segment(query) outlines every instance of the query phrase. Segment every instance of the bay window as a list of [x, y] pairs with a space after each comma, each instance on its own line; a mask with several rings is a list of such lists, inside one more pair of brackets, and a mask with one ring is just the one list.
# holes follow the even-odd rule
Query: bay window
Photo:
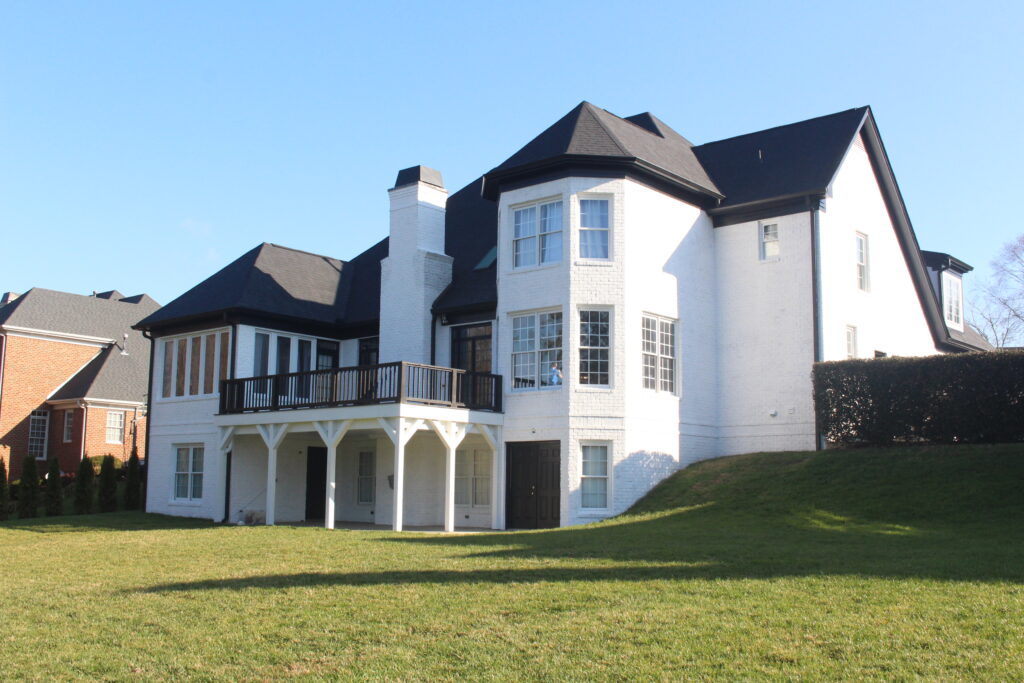
[[512, 364], [514, 389], [528, 389], [562, 385], [562, 312], [545, 312], [512, 317]]

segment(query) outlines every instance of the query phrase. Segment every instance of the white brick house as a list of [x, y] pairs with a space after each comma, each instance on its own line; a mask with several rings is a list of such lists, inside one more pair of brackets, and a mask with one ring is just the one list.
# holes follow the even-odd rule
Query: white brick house
[[576, 524], [621, 513], [667, 474], [700, 459], [733, 453], [816, 447], [810, 367], [819, 360], [986, 349], [987, 345], [963, 320], [962, 276], [970, 267], [945, 253], [920, 251], [869, 108], [861, 108], [695, 147], [649, 113], [623, 119], [584, 102], [500, 165], [449, 198], [439, 173], [423, 166], [402, 170], [391, 191], [390, 237], [347, 262], [264, 243], [138, 324], [154, 339], [150, 414], [148, 511], [232, 521], [290, 522], [313, 519], [408, 526], [519, 528]]

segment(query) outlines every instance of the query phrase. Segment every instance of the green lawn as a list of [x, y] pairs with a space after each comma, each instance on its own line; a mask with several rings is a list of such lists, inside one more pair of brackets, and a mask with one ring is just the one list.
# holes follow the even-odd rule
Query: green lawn
[[0, 523], [2, 617], [0, 679], [151, 679], [258, 680], [284, 678], [451, 679], [681, 679], [1024, 680], [1024, 448], [1019, 445], [737, 456], [690, 467], [658, 488], [628, 516], [578, 529], [457, 536], [336, 531], [313, 528], [226, 527], [157, 516], [127, 513]]

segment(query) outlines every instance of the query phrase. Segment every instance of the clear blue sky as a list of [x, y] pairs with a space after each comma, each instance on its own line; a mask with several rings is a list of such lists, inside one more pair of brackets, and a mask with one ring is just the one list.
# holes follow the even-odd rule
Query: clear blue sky
[[452, 192], [491, 168], [584, 99], [622, 116], [650, 110], [697, 144], [863, 105], [872, 105], [922, 247], [951, 253], [974, 265], [982, 278], [999, 246], [1024, 230], [1016, 211], [1021, 197], [1024, 105], [1024, 3], [878, 2], [835, 3], [531, 2], [52, 2], [0, 2], [0, 291], [45, 287], [82, 293], [115, 288], [130, 295], [144, 290], [165, 303], [264, 240], [349, 259], [387, 234], [387, 192], [400, 168], [422, 163], [440, 169]]

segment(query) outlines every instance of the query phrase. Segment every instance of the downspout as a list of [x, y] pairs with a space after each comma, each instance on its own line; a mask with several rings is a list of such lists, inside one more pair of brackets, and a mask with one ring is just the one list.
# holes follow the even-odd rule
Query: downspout
[[[820, 232], [820, 204], [812, 205], [810, 210], [812, 278], [813, 353], [815, 363], [823, 361], [822, 327], [821, 294]], [[815, 437], [816, 449], [822, 451], [825, 447], [824, 436], [817, 428], [817, 420], [815, 415], [816, 430]]]
[[87, 423], [88, 411], [88, 404], [82, 400], [81, 405], [83, 411], [81, 440], [80, 449], [80, 462], [86, 458]]
[[[224, 510], [223, 523], [227, 524], [230, 519], [230, 497], [232, 461], [232, 452], [230, 451], [224, 456], [226, 457], [224, 495]], [[227, 375], [230, 379], [235, 379], [236, 352], [237, 350], [237, 324], [232, 323], [230, 327], [231, 344], [231, 348], [229, 360], [229, 369]]]
[[435, 365], [436, 361], [436, 329], [438, 317], [436, 313], [432, 312], [431, 325], [430, 352], [430, 365]]
[[143, 481], [143, 494], [142, 499], [144, 513], [146, 511], [149, 486], [150, 435], [152, 431], [148, 421], [152, 414], [152, 405], [154, 370], [155, 358], [157, 352], [154, 338], [149, 335], [148, 330], [142, 330], [142, 335], [150, 341], [150, 353], [148, 379], [148, 384], [146, 396], [146, 420], [147, 420], [144, 450], [145, 462]]

